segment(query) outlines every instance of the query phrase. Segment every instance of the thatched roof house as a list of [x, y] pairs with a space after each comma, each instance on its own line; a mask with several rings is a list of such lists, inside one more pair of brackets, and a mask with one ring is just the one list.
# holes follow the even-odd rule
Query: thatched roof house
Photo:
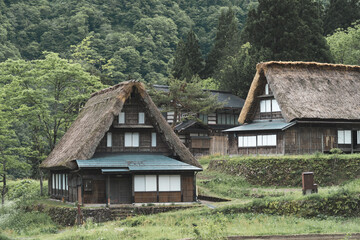
[[113, 203], [156, 202], [169, 202], [192, 201], [196, 200], [195, 183], [195, 172], [202, 170], [201, 166], [173, 131], [149, 96], [142, 83], [135, 81], [128, 81], [100, 91], [92, 95], [76, 119], [47, 158], [41, 165], [41, 168], [50, 169], [49, 189], [50, 195], [55, 198], [63, 198], [72, 202], [77, 201], [83, 203]]
[[[360, 96], [358, 92], [360, 88], [360, 66], [355, 66], [309, 62], [277, 62], [273, 61], [257, 64], [257, 70], [243, 108], [239, 117], [239, 122], [244, 125], [226, 131], [230, 132], [249, 133], [249, 129], [254, 132], [254, 124], [259, 125], [258, 131], [263, 133], [273, 131], [292, 132], [294, 137], [277, 135], [278, 144], [275, 151], [275, 140], [272, 145], [273, 149], [268, 146], [269, 151], [263, 151], [263, 153], [288, 153], [286, 146], [288, 141], [296, 142], [289, 153], [301, 153], [319, 151], [327, 151], [334, 147], [340, 147], [347, 151], [355, 151], [358, 140], [357, 131], [360, 120]], [[304, 124], [319, 124], [323, 123], [321, 131], [309, 130]], [[295, 145], [302, 146], [301, 141], [304, 142], [312, 140], [312, 147], [306, 146], [307, 150], [301, 147], [295, 147]], [[263, 122], [269, 122], [265, 128]], [[325, 128], [332, 133], [325, 133]], [[294, 131], [301, 126], [302, 130]]]
[[58, 169], [65, 168], [76, 169], [75, 160], [84, 160], [92, 158], [98, 145], [110, 128], [115, 118], [121, 111], [125, 102], [130, 96], [131, 93], [136, 89], [144, 102], [150, 113], [157, 123], [155, 126], [159, 132], [163, 133], [166, 141], [173, 150], [175, 155], [178, 155], [181, 161], [196, 166], [201, 167], [199, 163], [182, 143], [173, 131], [149, 96], [143, 84], [137, 81], [128, 81], [102, 90], [93, 94], [71, 126], [47, 158], [41, 165], [41, 168]]

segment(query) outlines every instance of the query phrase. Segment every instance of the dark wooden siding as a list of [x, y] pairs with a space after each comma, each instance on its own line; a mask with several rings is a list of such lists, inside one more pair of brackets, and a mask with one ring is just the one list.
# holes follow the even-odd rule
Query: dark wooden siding
[[181, 202], [181, 193], [180, 191], [178, 192], [159, 192], [159, 202]]
[[111, 204], [127, 204], [132, 203], [132, 176], [130, 175], [125, 175], [121, 177], [111, 177], [110, 180], [110, 194]]
[[137, 203], [144, 203], [149, 202], [149, 203], [153, 202], [157, 202], [157, 192], [135, 192], [134, 195], [134, 202]]
[[194, 190], [194, 175], [182, 175], [181, 178], [181, 183], [182, 183], [181, 187], [183, 198], [183, 202], [190, 202], [195, 201]]
[[[254, 154], [311, 154], [317, 152], [328, 152], [333, 148], [339, 148], [346, 152], [355, 152], [360, 151], [360, 147], [356, 141], [356, 131], [360, 129], [360, 124], [350, 124], [342, 123], [336, 124], [326, 123], [322, 124], [316, 123], [298, 123], [298, 124], [282, 132], [278, 132], [277, 139], [277, 147], [265, 147], [257, 148], [253, 147], [249, 148], [238, 148], [238, 133], [229, 133], [228, 137], [229, 141], [229, 154], [241, 154], [245, 155]], [[342, 129], [347, 130], [352, 130], [352, 138], [353, 144], [338, 144], [337, 131]], [[248, 135], [267, 134], [267, 131], [260, 132], [254, 132], [243, 134], [241, 135]]]

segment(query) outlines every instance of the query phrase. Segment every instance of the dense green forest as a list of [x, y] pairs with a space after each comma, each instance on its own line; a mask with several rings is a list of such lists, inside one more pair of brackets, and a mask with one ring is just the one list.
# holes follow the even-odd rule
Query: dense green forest
[[41, 0], [37, 1], [19, 0], [0, 0], [0, 172], [3, 180], [7, 174], [16, 177], [39, 176], [38, 165], [52, 149], [76, 116], [84, 102], [92, 92], [128, 79], [136, 79], [149, 84], [168, 84], [175, 79], [185, 82], [197, 81], [204, 88], [227, 90], [245, 98], [255, 71], [256, 63], [269, 60], [292, 60], [329, 62], [360, 65], [360, 0], [179, 0], [136, 0], [132, 1], [118, 0]]

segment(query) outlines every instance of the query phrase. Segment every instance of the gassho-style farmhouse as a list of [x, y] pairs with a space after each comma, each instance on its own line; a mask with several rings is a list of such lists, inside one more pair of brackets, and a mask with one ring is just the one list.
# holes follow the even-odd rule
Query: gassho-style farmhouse
[[[197, 200], [196, 191], [196, 173], [202, 170], [201, 166], [175, 133], [150, 97], [141, 83], [134, 81], [128, 81], [100, 91], [92, 95], [75, 121], [40, 167], [50, 170], [49, 191], [51, 197], [81, 204], [93, 203], [110, 204], [161, 202], [192, 202]], [[267, 154], [304, 154], [318, 152], [328, 152], [333, 148], [339, 148], [345, 152], [360, 152], [360, 66], [353, 66], [304, 62], [273, 62], [259, 63], [245, 103], [238, 120], [240, 125], [223, 131], [227, 134], [227, 153], [232, 155]], [[208, 132], [207, 123], [184, 122], [181, 129], [194, 128]], [[174, 130], [181, 134], [179, 128]]]
[[345, 152], [360, 152], [360, 66], [355, 66], [302, 62], [267, 62], [258, 64], [256, 73], [243, 108], [239, 117], [240, 126], [226, 130], [229, 134], [229, 154], [304, 154], [318, 152], [328, 152], [333, 148], [339, 148]]
[[104, 204], [120, 204], [158, 202], [191, 202], [196, 201], [196, 172], [202, 171], [202, 167], [176, 135], [149, 96], [141, 82], [128, 81], [100, 91], [92, 95], [77, 118], [44, 162], [40, 167], [50, 170], [49, 187], [49, 193], [52, 198], [63, 199], [70, 202], [77, 202], [81, 204], [97, 203]]

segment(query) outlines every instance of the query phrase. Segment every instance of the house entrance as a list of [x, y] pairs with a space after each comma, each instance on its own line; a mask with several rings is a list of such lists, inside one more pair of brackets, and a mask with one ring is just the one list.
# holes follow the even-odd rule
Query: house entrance
[[118, 175], [118, 176], [110, 178], [110, 203], [113, 204], [128, 204], [132, 203], [132, 180], [131, 175]]

